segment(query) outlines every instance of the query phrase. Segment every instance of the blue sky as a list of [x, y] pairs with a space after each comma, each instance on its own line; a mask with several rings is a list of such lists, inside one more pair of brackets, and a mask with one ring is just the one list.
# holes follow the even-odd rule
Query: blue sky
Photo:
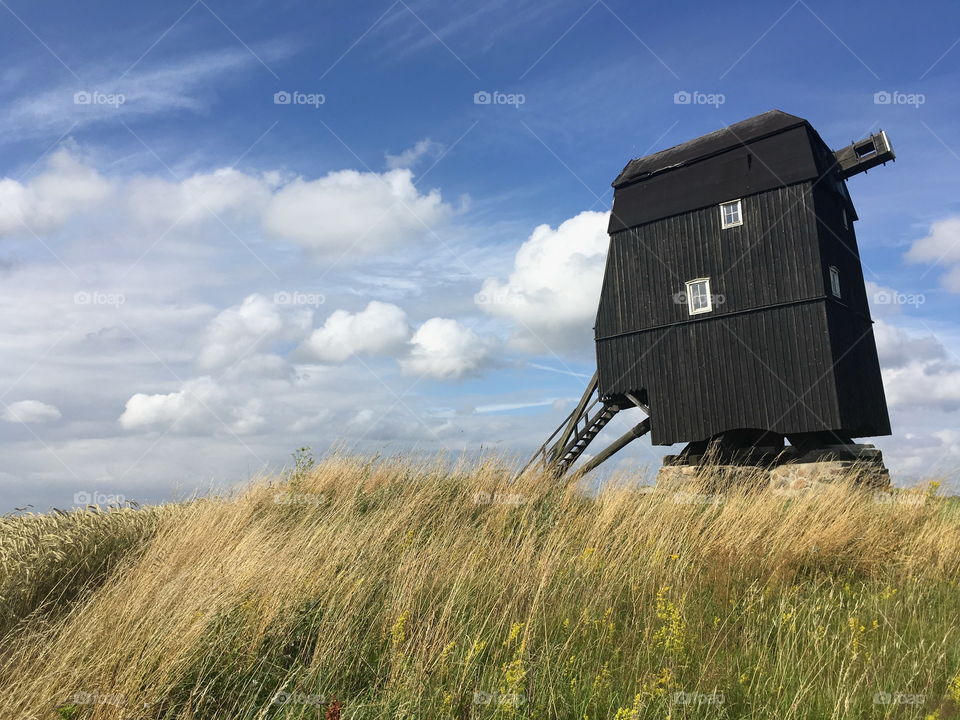
[[[0, 4], [0, 144], [0, 306], [7, 335], [0, 373], [0, 485], [6, 506], [69, 507], [78, 491], [153, 502], [280, 468], [294, 447], [339, 445], [363, 452], [531, 452], [563, 416], [592, 370], [592, 326], [613, 179], [627, 161], [775, 107], [809, 119], [833, 148], [885, 128], [897, 149], [898, 162], [850, 180], [895, 435], [878, 441], [900, 483], [952, 473], [960, 462], [960, 329], [953, 313], [960, 288], [960, 146], [957, 86], [960, 64], [960, 6], [809, 2], [655, 5], [620, 2], [377, 2], [363, 5], [202, 1], [164, 4], [98, 3], [96, 7], [6, 0]], [[622, 471], [656, 467], [664, 450], [641, 440], [617, 459]], [[610, 435], [636, 421], [627, 413], [613, 424]], [[477, 93], [499, 93], [493, 103], [476, 103]]]

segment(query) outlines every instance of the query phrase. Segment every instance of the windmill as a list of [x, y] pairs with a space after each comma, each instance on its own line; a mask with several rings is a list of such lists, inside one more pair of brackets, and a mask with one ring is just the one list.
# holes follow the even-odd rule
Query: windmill
[[847, 179], [896, 158], [887, 135], [882, 131], [833, 152], [807, 120], [775, 109], [655, 154], [630, 161], [613, 183], [614, 197], [609, 226], [610, 242], [595, 328], [597, 370], [575, 408], [532, 458], [558, 476], [568, 473], [604, 427], [622, 410], [638, 407], [648, 416], [579, 467], [580, 473], [592, 470], [632, 441], [649, 433], [654, 445], [686, 444], [681, 453], [665, 458], [664, 467], [694, 467], [708, 457], [731, 466], [772, 468], [789, 463], [832, 461], [869, 463], [885, 475], [880, 451], [852, 439], [891, 434], [854, 224], [858, 217], [847, 188]]

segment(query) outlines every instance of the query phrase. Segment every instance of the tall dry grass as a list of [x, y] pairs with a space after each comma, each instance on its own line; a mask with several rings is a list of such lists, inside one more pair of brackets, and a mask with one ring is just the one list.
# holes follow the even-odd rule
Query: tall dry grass
[[56, 511], [49, 514], [30, 514], [22, 516], [0, 516], [0, 638], [6, 635], [18, 624], [57, 612], [97, 586], [128, 553], [140, 552], [156, 527], [161, 515], [175, 511], [175, 506], [141, 508], [120, 508]]
[[960, 699], [960, 652], [955, 621], [960, 615], [960, 514], [951, 502], [926, 493], [881, 496], [843, 485], [813, 495], [729, 492], [722, 496], [608, 486], [595, 497], [537, 476], [510, 485], [508, 472], [494, 461], [472, 467], [334, 458], [279, 482], [261, 481], [231, 500], [190, 504], [160, 515], [139, 553], [121, 553], [107, 577], [54, 618], [22, 622], [4, 635], [0, 677], [0, 706], [10, 718], [172, 719], [349, 718], [744, 718], [955, 717]]

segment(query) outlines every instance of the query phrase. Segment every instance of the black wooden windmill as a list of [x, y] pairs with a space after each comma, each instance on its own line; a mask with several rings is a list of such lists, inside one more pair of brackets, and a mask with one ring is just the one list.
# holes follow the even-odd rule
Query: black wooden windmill
[[848, 178], [895, 158], [884, 131], [832, 152], [807, 120], [774, 110], [655, 154], [630, 161], [614, 182], [609, 251], [595, 328], [597, 371], [577, 406], [534, 457], [560, 476], [566, 473], [617, 411], [639, 406], [648, 417], [581, 467], [587, 472], [648, 431], [655, 445], [687, 443], [685, 450], [664, 463], [694, 463], [710, 451], [728, 462], [749, 464], [815, 457], [827, 450], [856, 455], [873, 446], [854, 445], [852, 439], [891, 433], [854, 226], [857, 216], [845, 183]]

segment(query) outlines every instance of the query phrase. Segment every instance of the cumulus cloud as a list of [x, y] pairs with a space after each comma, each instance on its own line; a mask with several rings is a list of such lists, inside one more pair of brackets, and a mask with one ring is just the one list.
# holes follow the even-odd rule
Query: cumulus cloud
[[[336, 170], [316, 179], [289, 178], [274, 170], [251, 175], [230, 167], [196, 173], [178, 182], [152, 176], [135, 176], [113, 184], [65, 148], [53, 153], [44, 172], [26, 183], [10, 178], [0, 179], [0, 236], [21, 232], [48, 232], [59, 228], [74, 215], [94, 210], [111, 199], [110, 209], [133, 222], [161, 227], [165, 235], [175, 226], [224, 221], [232, 234], [235, 221], [243, 221], [238, 230], [265, 235], [268, 239], [298, 244], [316, 253], [325, 254], [349, 250], [348, 257], [368, 255], [420, 240], [454, 214], [437, 189], [421, 193], [414, 183], [411, 170], [399, 167], [382, 173]], [[414, 162], [415, 147], [407, 159]]]
[[138, 393], [129, 398], [118, 421], [125, 430], [163, 429], [184, 432], [206, 432], [225, 430], [233, 434], [249, 434], [261, 428], [266, 420], [261, 413], [263, 402], [260, 398], [243, 399], [207, 375], [185, 381], [180, 390], [169, 393], [148, 394]]
[[385, 157], [388, 169], [408, 168], [412, 167], [425, 157], [434, 156], [441, 154], [443, 150], [443, 146], [427, 138], [419, 141], [413, 146], [403, 151], [398, 155], [394, 155], [387, 153]]
[[487, 364], [490, 358], [492, 343], [455, 320], [442, 318], [432, 318], [421, 325], [414, 334], [410, 342], [411, 347], [409, 355], [400, 359], [401, 370], [406, 374], [424, 376], [440, 380], [458, 379], [476, 373]]
[[367, 254], [417, 239], [448, 218], [453, 210], [443, 201], [438, 189], [422, 194], [413, 183], [413, 173], [407, 169], [394, 169], [381, 174], [351, 170], [332, 172], [316, 180], [294, 179], [276, 192], [264, 214], [264, 230], [271, 236], [296, 242], [322, 254], [352, 248], [357, 254]]
[[43, 423], [61, 419], [61, 413], [59, 409], [52, 405], [35, 400], [24, 400], [12, 403], [7, 406], [2, 416], [4, 420], [9, 422], [32, 423]]
[[939, 362], [945, 360], [947, 356], [946, 348], [940, 341], [931, 335], [921, 336], [912, 336], [903, 329], [887, 322], [879, 321], [874, 325], [874, 333], [877, 345], [878, 353], [882, 366], [886, 368], [901, 368], [913, 363], [922, 363]]
[[137, 393], [128, 400], [118, 422], [127, 430], [162, 425], [174, 425], [178, 423], [188, 423], [199, 418], [203, 413], [203, 408], [206, 403], [218, 401], [222, 396], [222, 392], [211, 377], [203, 376], [186, 382], [181, 390], [165, 394], [151, 394]]
[[211, 369], [238, 362], [284, 337], [298, 339], [307, 333], [313, 313], [304, 309], [294, 309], [282, 314], [280, 308], [261, 294], [255, 293], [243, 299], [241, 304], [224, 310], [216, 316], [206, 329], [197, 364], [203, 369]]
[[111, 192], [111, 184], [97, 172], [83, 164], [66, 149], [61, 149], [51, 155], [43, 172], [25, 184], [10, 178], [0, 179], [0, 236], [23, 231], [40, 233], [59, 229], [73, 214], [101, 203]]
[[388, 354], [398, 349], [410, 336], [411, 331], [405, 312], [398, 306], [373, 300], [361, 312], [353, 313], [339, 309], [329, 316], [322, 327], [314, 331], [301, 346], [301, 353], [305, 356], [326, 363], [340, 363], [357, 354]]
[[261, 213], [270, 201], [270, 183], [264, 178], [251, 176], [232, 168], [223, 168], [205, 173], [197, 173], [179, 182], [173, 182], [157, 177], [139, 177], [132, 179], [128, 186], [126, 201], [132, 214], [141, 221], [171, 225], [175, 223], [191, 224], [227, 213], [241, 212], [247, 214]]
[[510, 319], [516, 323], [515, 344], [521, 349], [533, 352], [588, 347], [592, 339], [590, 331], [597, 309], [608, 244], [607, 225], [608, 213], [586, 211], [563, 222], [555, 229], [547, 225], [538, 226], [516, 253], [513, 270], [505, 281], [495, 278], [487, 278], [476, 298], [477, 304], [487, 312]]
[[951, 217], [932, 224], [926, 236], [913, 242], [912, 246], [905, 256], [909, 262], [926, 262], [943, 265], [947, 271], [941, 279], [943, 287], [952, 292], [960, 292], [960, 217]]
[[879, 320], [874, 327], [888, 405], [892, 408], [907, 408], [922, 407], [950, 412], [960, 409], [960, 363], [951, 360], [944, 344], [933, 335], [915, 335]]

